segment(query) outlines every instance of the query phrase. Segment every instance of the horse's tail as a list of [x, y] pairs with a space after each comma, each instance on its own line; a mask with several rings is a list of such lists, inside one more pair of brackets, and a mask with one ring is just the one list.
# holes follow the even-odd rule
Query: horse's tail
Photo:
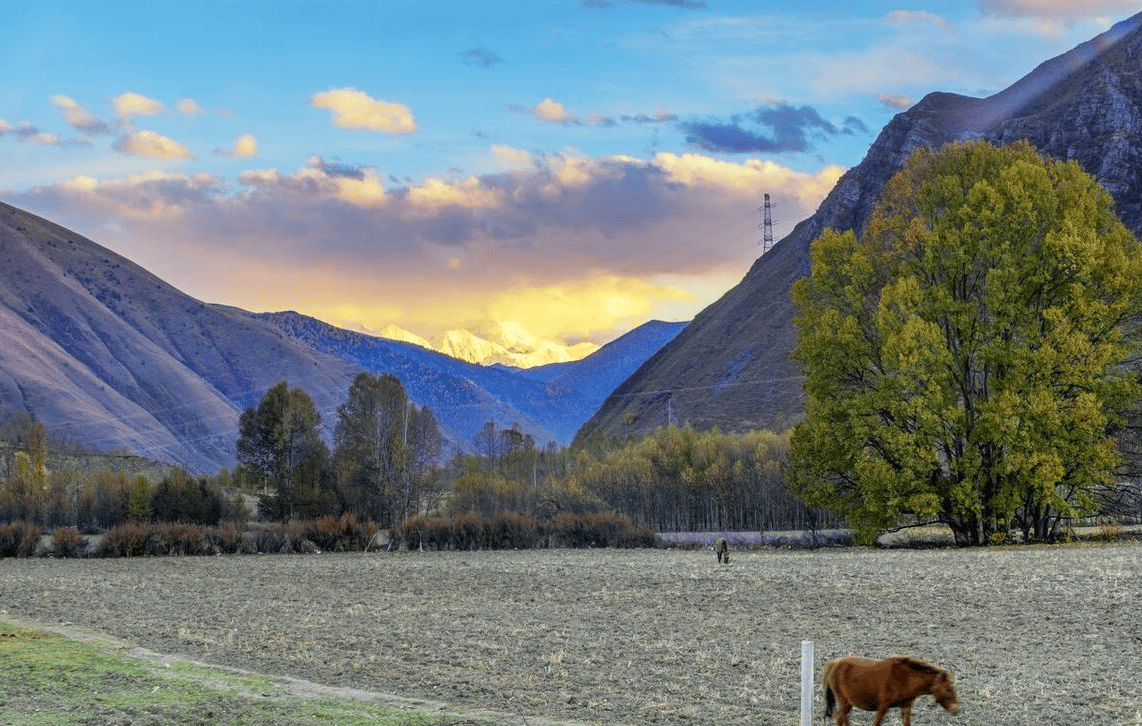
[[835, 703], [835, 695], [831, 687], [830, 678], [834, 663], [830, 662], [826, 664], [823, 674], [822, 682], [825, 692], [825, 701], [826, 705], [824, 714], [824, 718], [828, 719], [832, 716]]

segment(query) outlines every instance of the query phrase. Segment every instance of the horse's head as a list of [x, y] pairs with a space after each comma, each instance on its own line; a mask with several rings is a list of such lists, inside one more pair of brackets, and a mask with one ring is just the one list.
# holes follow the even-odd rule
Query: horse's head
[[950, 713], [955, 714], [960, 710], [962, 704], [958, 700], [956, 695], [952, 676], [947, 671], [939, 670], [931, 685], [931, 692], [937, 703]]

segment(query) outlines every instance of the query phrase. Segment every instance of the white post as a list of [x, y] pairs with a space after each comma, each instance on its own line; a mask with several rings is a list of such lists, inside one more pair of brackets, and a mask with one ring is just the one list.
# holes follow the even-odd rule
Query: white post
[[814, 652], [813, 641], [805, 640], [802, 643], [801, 692], [801, 726], [811, 726], [812, 720], [813, 676], [813, 670]]

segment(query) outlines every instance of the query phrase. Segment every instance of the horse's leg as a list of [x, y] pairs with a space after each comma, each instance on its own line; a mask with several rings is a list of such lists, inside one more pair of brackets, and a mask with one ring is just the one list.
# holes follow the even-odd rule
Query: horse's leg
[[836, 726], [851, 726], [849, 718], [849, 712], [853, 705], [845, 701], [841, 701], [841, 705], [838, 711]]
[[908, 702], [900, 707], [901, 715], [903, 723], [903, 726], [911, 726], [911, 721], [910, 719], [912, 707], [912, 703]]
[[889, 708], [888, 706], [882, 706], [877, 710], [873, 725], [874, 726], [881, 726], [882, 721]]

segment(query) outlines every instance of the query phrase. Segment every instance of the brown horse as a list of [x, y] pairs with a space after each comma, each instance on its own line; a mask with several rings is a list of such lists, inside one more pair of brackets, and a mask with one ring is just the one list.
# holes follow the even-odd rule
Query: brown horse
[[885, 714], [891, 708], [899, 706], [904, 726], [911, 726], [911, 710], [914, 699], [923, 695], [932, 695], [937, 703], [952, 714], [957, 713], [961, 706], [956, 696], [952, 676], [949, 672], [908, 657], [901, 656], [878, 660], [850, 656], [832, 660], [825, 665], [822, 679], [826, 701], [825, 719], [832, 715], [835, 703], [837, 710], [836, 726], [849, 726], [849, 711], [854, 706], [864, 710], [876, 711], [874, 726], [880, 726]]
[[719, 563], [729, 564], [729, 546], [727, 540], [723, 537], [719, 537], [715, 543], [715, 550], [717, 557]]

